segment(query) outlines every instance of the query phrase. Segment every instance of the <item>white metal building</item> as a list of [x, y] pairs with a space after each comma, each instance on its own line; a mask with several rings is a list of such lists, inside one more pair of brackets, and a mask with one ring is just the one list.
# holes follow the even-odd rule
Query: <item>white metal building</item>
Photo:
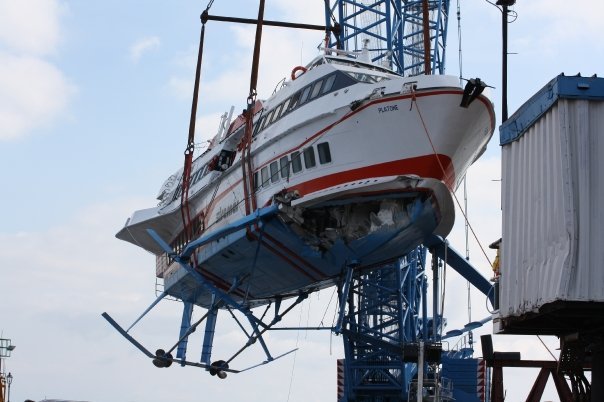
[[501, 273], [499, 285], [499, 331], [511, 333], [543, 333], [560, 334], [573, 327], [587, 325], [594, 317], [604, 319], [604, 78], [560, 75], [551, 81], [520, 108], [499, 130], [502, 149], [502, 194], [503, 238], [501, 249]]

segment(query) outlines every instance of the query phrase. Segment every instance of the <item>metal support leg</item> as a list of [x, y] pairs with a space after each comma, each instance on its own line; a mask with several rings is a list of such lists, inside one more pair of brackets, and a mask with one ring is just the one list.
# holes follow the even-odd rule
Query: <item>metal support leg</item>
[[604, 345], [600, 344], [597, 348], [599, 349], [593, 351], [593, 355], [591, 387], [591, 401], [604, 401]]
[[438, 310], [439, 306], [439, 264], [438, 257], [434, 254], [432, 254], [432, 259], [433, 281], [432, 285], [433, 287], [433, 301], [432, 332], [432, 341], [434, 342], [438, 341], [439, 314]]
[[211, 357], [213, 345], [213, 341], [214, 337], [218, 311], [216, 307], [214, 307], [214, 303], [212, 303], [212, 308], [208, 312], [204, 335], [200, 362], [209, 365], [211, 364]]
[[491, 402], [504, 402], [504, 398], [503, 375], [503, 368], [495, 366], [493, 368], [491, 400]]
[[420, 340], [419, 343], [418, 364], [417, 377], [417, 402], [423, 402], [423, 392], [424, 384], [423, 386], [424, 378], [424, 342]]
[[189, 302], [183, 302], [183, 312], [182, 316], [180, 332], [179, 336], [180, 342], [179, 341], [176, 357], [179, 359], [186, 360], [186, 352], [188, 340], [188, 336], [185, 336], [187, 332], [191, 326], [191, 321], [194, 304]]
[[557, 370], [552, 370], [551, 374], [559, 396], [561, 402], [573, 402], [573, 398], [572, 393], [568, 384], [564, 376], [556, 371]]
[[346, 303], [350, 289], [353, 274], [353, 270], [356, 264], [347, 265], [347, 269], [344, 281], [342, 288], [342, 292], [340, 300], [340, 310], [338, 314], [338, 318], [334, 333], [340, 334], [342, 329], [343, 323], [346, 307]]
[[551, 370], [546, 368], [542, 368], [539, 373], [537, 378], [534, 383], [532, 388], [525, 402], [540, 402], [551, 371]]

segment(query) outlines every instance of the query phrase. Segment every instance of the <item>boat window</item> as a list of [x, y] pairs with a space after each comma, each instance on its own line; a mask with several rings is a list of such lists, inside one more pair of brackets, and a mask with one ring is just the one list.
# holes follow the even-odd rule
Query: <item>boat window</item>
[[360, 73], [352, 72], [348, 72], [345, 74], [347, 74], [357, 81], [367, 83], [376, 83], [386, 79], [386, 77], [369, 74]]
[[253, 136], [256, 136], [260, 130], [261, 125], [262, 125], [264, 120], [264, 116], [261, 116], [257, 121], [254, 127]]
[[297, 173], [301, 171], [302, 169], [301, 157], [300, 152], [296, 151], [291, 154], [292, 173]]
[[172, 198], [172, 202], [173, 201], [179, 198], [181, 194], [182, 188], [182, 183], [179, 183], [179, 184], [176, 189]]
[[316, 164], [314, 149], [313, 147], [309, 147], [305, 149], [304, 148], [303, 154], [304, 152], [304, 161], [306, 169], [314, 167]]
[[263, 187], [267, 187], [269, 184], [269, 178], [268, 169], [267, 167], [263, 167], [261, 170], [261, 174], [262, 184]]
[[331, 162], [331, 157], [329, 145], [327, 142], [323, 142], [325, 143], [320, 143], [317, 145], [317, 149], [319, 157], [319, 161], [321, 164], [325, 164]]
[[279, 179], [279, 168], [278, 163], [277, 161], [270, 163], [270, 175], [271, 181], [272, 183], [276, 183]]
[[271, 122], [272, 123], [277, 120], [278, 120], [279, 116], [281, 112], [281, 107], [282, 109], [283, 104], [280, 104], [280, 105], [276, 107], [272, 117]]
[[191, 186], [197, 183], [200, 178], [201, 178], [201, 174], [203, 170], [203, 167], [194, 172], [190, 179]]
[[209, 161], [208, 163], [204, 168], [202, 177], [204, 177], [210, 173], [213, 170], [209, 168]]
[[322, 89], [321, 94], [325, 94], [329, 92], [333, 86], [336, 76], [337, 75], [333, 74], [326, 79]]
[[259, 131], [262, 131], [265, 127], [268, 120], [266, 116], [262, 118], [262, 120]]
[[270, 112], [264, 120], [263, 122], [262, 129], [267, 128], [270, 123], [272, 116], [274, 112], [274, 110]]
[[344, 73], [344, 72], [339, 71], [335, 73], [336, 78], [334, 84], [331, 89], [331, 91], [333, 91], [348, 87], [357, 83], [357, 81], [350, 76]]
[[201, 178], [205, 176], [208, 168], [206, 164], [198, 170], [197, 175], [194, 180], [194, 182], [198, 182]]
[[289, 103], [291, 100], [291, 98], [287, 98], [283, 103], [283, 107], [280, 110], [280, 112], [279, 117], [280, 117], [285, 114], [286, 114], [288, 109]]
[[217, 161], [216, 170], [221, 171], [223, 171], [229, 168], [232, 164], [234, 160], [235, 155], [235, 151], [223, 150], [219, 153]]
[[288, 156], [285, 156], [280, 159], [280, 164], [281, 178], [286, 179], [286, 181], [289, 177], [289, 165]]
[[292, 95], [290, 103], [289, 102], [288, 112], [292, 110], [296, 107], [300, 97], [300, 91], [298, 91], [298, 92], [293, 95]]
[[360, 62], [359, 60], [351, 59], [334, 58], [330, 57], [326, 57], [326, 61], [331, 64], [343, 65], [354, 66], [352, 67], [363, 68], [368, 69], [392, 75], [396, 75], [396, 73], [390, 70], [381, 67], [371, 63]]
[[311, 94], [310, 95], [310, 99], [313, 99], [318, 96], [319, 93], [323, 82], [323, 80], [319, 80], [315, 82], [312, 88]]
[[311, 89], [311, 86], [309, 85], [303, 89], [301, 96], [300, 95], [299, 105], [301, 105], [305, 103], [307, 99]]

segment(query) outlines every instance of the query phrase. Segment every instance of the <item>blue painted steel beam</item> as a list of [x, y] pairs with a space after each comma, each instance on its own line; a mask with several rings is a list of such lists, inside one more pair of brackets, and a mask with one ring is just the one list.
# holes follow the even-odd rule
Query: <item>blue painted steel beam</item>
[[[246, 315], [251, 315], [250, 310], [236, 301], [226, 292], [218, 288], [208, 281], [188, 263], [187, 257], [183, 258], [184, 251], [180, 256], [172, 250], [170, 246], [152, 229], [147, 229], [148, 233], [169, 256], [179, 263], [182, 268], [199, 284], [207, 289], [209, 292], [223, 300], [232, 307], [237, 309]], [[222, 236], [209, 235], [204, 237], [211, 238], [200, 244], [205, 244], [208, 242], [221, 238]], [[194, 251], [191, 248], [190, 254]], [[232, 230], [241, 230], [241, 228]]]
[[188, 337], [187, 333], [191, 326], [191, 321], [193, 310], [193, 303], [183, 301], [183, 310], [181, 322], [181, 326], [179, 336], [179, 340], [177, 352], [176, 357], [183, 360], [186, 360], [186, 353], [188, 341]]
[[248, 227], [263, 220], [273, 216], [278, 212], [278, 208], [275, 204], [270, 206], [258, 209], [253, 213], [242, 218], [224, 227], [214, 231], [191, 242], [187, 245], [181, 254], [181, 257], [186, 258], [190, 257], [194, 251], [196, 249], [206, 244], [219, 239], [230, 234]]
[[156, 305], [168, 294], [165, 291], [161, 293], [159, 297], [157, 297], [155, 301], [151, 303], [151, 305], [134, 321], [126, 331], [127, 333]]
[[492, 304], [494, 303], [494, 293], [492, 283], [487, 279], [468, 261], [439, 236], [433, 235], [424, 244], [430, 251], [434, 253], [448, 265], [455, 270], [467, 280], [476, 288], [488, 297]]
[[[157, 357], [153, 354], [135, 339], [126, 332], [108, 313], [104, 312], [102, 315], [115, 329], [138, 349], [149, 358], [154, 359]], [[212, 368], [209, 366], [204, 364], [175, 359], [170, 360], [179, 363], [179, 364], [207, 369]], [[234, 369], [223, 368], [222, 371], [233, 373], [239, 373], [241, 370], [232, 370]]]
[[201, 358], [200, 359], [201, 363], [210, 364], [214, 337], [218, 311], [214, 303], [212, 307], [208, 312], [203, 341], [202, 348]]
[[336, 325], [335, 329], [335, 333], [338, 334], [341, 332], [344, 320], [344, 316], [346, 307], [346, 301], [348, 300], [350, 288], [352, 281], [354, 266], [349, 264], [346, 268], [346, 274], [341, 288], [342, 288], [341, 296], [339, 304], [340, 308]]
[[195, 281], [224, 302], [240, 311], [252, 321], [259, 321], [250, 311], [247, 307], [235, 301], [228, 293], [221, 290], [208, 281], [189, 264], [189, 260], [194, 251], [198, 248], [204, 245], [217, 240], [237, 231], [243, 230], [255, 224], [261, 225], [263, 220], [271, 218], [278, 212], [278, 208], [275, 204], [271, 206], [258, 209], [253, 213], [242, 218], [226, 226], [190, 242], [185, 248], [180, 255], [174, 252], [168, 243], [161, 238], [153, 229], [147, 229], [148, 233], [168, 255], [182, 267]]
[[344, 340], [345, 360], [344, 367], [346, 400], [350, 400], [359, 395], [396, 395], [396, 401], [405, 399], [410, 381], [414, 378], [417, 368], [415, 364], [405, 363], [403, 357], [403, 345], [417, 341], [422, 329], [418, 312], [422, 303], [422, 298], [425, 281], [425, 249], [420, 247], [411, 251], [396, 264], [385, 266], [368, 273], [353, 277], [348, 291], [342, 293], [349, 296], [340, 298], [347, 301], [347, 311], [343, 319], [342, 333]]

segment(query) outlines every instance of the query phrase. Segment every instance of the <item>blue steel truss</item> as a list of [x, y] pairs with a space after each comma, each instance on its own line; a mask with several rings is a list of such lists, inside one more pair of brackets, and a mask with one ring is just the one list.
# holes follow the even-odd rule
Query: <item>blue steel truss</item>
[[417, 364], [404, 363], [403, 345], [414, 344], [428, 335], [422, 330], [429, 327], [425, 302], [422, 308], [422, 300], [426, 300], [427, 285], [425, 271], [426, 248], [420, 246], [402, 258], [398, 264], [386, 266], [352, 279], [349, 290], [341, 292], [341, 298], [346, 300], [347, 311], [342, 319], [341, 332], [343, 336], [345, 356], [344, 367], [344, 394], [339, 401], [358, 400], [406, 400], [409, 384], [417, 372]]
[[[329, 46], [357, 52], [362, 50], [366, 42], [373, 62], [377, 61], [403, 75], [410, 76], [425, 74], [425, 62], [423, 15], [423, 0], [328, 0], [326, 4], [326, 25], [331, 26], [337, 23], [340, 27], [339, 35], [331, 38]], [[448, 16], [450, 0], [428, 0], [429, 18], [428, 25], [430, 40], [430, 63], [432, 73], [444, 74]]]

